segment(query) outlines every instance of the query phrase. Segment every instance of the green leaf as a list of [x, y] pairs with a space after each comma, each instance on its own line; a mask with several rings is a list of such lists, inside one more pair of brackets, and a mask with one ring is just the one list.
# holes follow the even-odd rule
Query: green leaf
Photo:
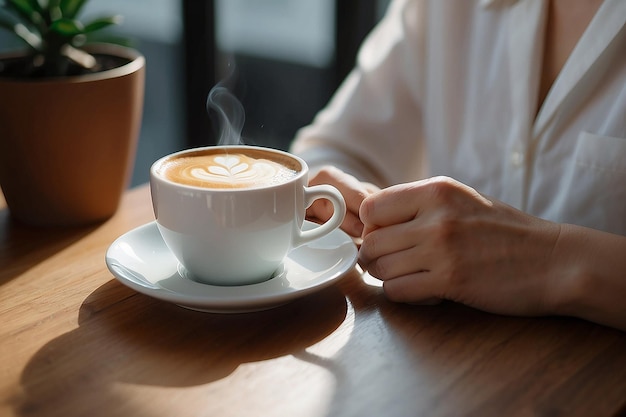
[[75, 36], [84, 32], [84, 28], [82, 24], [78, 21], [71, 19], [66, 18], [62, 18], [53, 22], [50, 26], [50, 30], [59, 34], [64, 37], [71, 37]]
[[84, 29], [84, 33], [88, 33], [100, 30], [108, 26], [120, 24], [122, 20], [122, 16], [113, 16], [111, 17], [106, 17], [100, 18], [93, 20], [85, 25]]
[[115, 35], [107, 34], [103, 32], [95, 33], [91, 32], [93, 33], [86, 34], [85, 44], [96, 43], [103, 43], [116, 45], [130, 47], [135, 47], [134, 43], [131, 39], [124, 37]]
[[62, 13], [64, 17], [73, 19], [77, 16], [80, 11], [82, 7], [86, 2], [86, 0], [60, 0], [59, 6], [60, 6]]

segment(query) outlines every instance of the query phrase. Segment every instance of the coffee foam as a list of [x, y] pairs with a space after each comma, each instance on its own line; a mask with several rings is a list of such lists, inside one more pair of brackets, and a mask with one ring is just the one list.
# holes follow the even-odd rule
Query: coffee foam
[[209, 188], [242, 188], [259, 187], [278, 184], [286, 182], [297, 174], [298, 168], [294, 160], [260, 151], [247, 151], [243, 153], [239, 150], [233, 153], [217, 152], [199, 152], [180, 155], [169, 158], [160, 165], [157, 172], [171, 181], [184, 184]]

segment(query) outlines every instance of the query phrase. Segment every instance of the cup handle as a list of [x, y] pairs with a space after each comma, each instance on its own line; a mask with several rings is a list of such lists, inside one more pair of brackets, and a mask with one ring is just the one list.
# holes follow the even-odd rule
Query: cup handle
[[315, 185], [317, 186], [304, 187], [305, 201], [307, 209], [315, 200], [323, 198], [329, 200], [332, 204], [334, 209], [333, 214], [329, 220], [322, 224], [310, 230], [299, 230], [298, 234], [294, 240], [294, 247], [299, 246], [321, 237], [329, 233], [340, 226], [344, 219], [346, 212], [346, 205], [343, 197], [339, 191], [334, 187], [330, 185]]

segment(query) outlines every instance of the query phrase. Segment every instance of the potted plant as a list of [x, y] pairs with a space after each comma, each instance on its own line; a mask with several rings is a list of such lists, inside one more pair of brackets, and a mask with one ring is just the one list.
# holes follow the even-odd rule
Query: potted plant
[[130, 177], [134, 163], [143, 107], [145, 60], [139, 52], [126, 46], [92, 42], [93, 34], [119, 22], [119, 17], [102, 17], [84, 24], [77, 19], [87, 0], [0, 0], [0, 27], [9, 30], [26, 44], [26, 50], [0, 56], [0, 185], [12, 217], [32, 225], [58, 226], [87, 224], [104, 220], [114, 214]]

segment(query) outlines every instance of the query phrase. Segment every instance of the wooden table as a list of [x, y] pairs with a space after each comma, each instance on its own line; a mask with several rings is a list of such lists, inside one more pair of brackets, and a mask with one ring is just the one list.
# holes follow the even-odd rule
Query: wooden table
[[491, 315], [450, 303], [434, 306], [412, 306], [388, 302], [380, 290], [354, 270], [333, 287], [272, 310], [258, 313], [225, 315], [195, 312], [139, 294], [117, 282], [104, 264], [104, 254], [113, 240], [130, 229], [153, 220], [147, 186], [128, 191], [117, 214], [104, 224], [81, 229], [52, 231], [28, 228], [10, 220], [7, 209], [0, 210], [0, 416], [9, 416], [381, 416], [605, 416], [626, 415], [626, 333], [574, 319], [562, 318], [523, 319]]

